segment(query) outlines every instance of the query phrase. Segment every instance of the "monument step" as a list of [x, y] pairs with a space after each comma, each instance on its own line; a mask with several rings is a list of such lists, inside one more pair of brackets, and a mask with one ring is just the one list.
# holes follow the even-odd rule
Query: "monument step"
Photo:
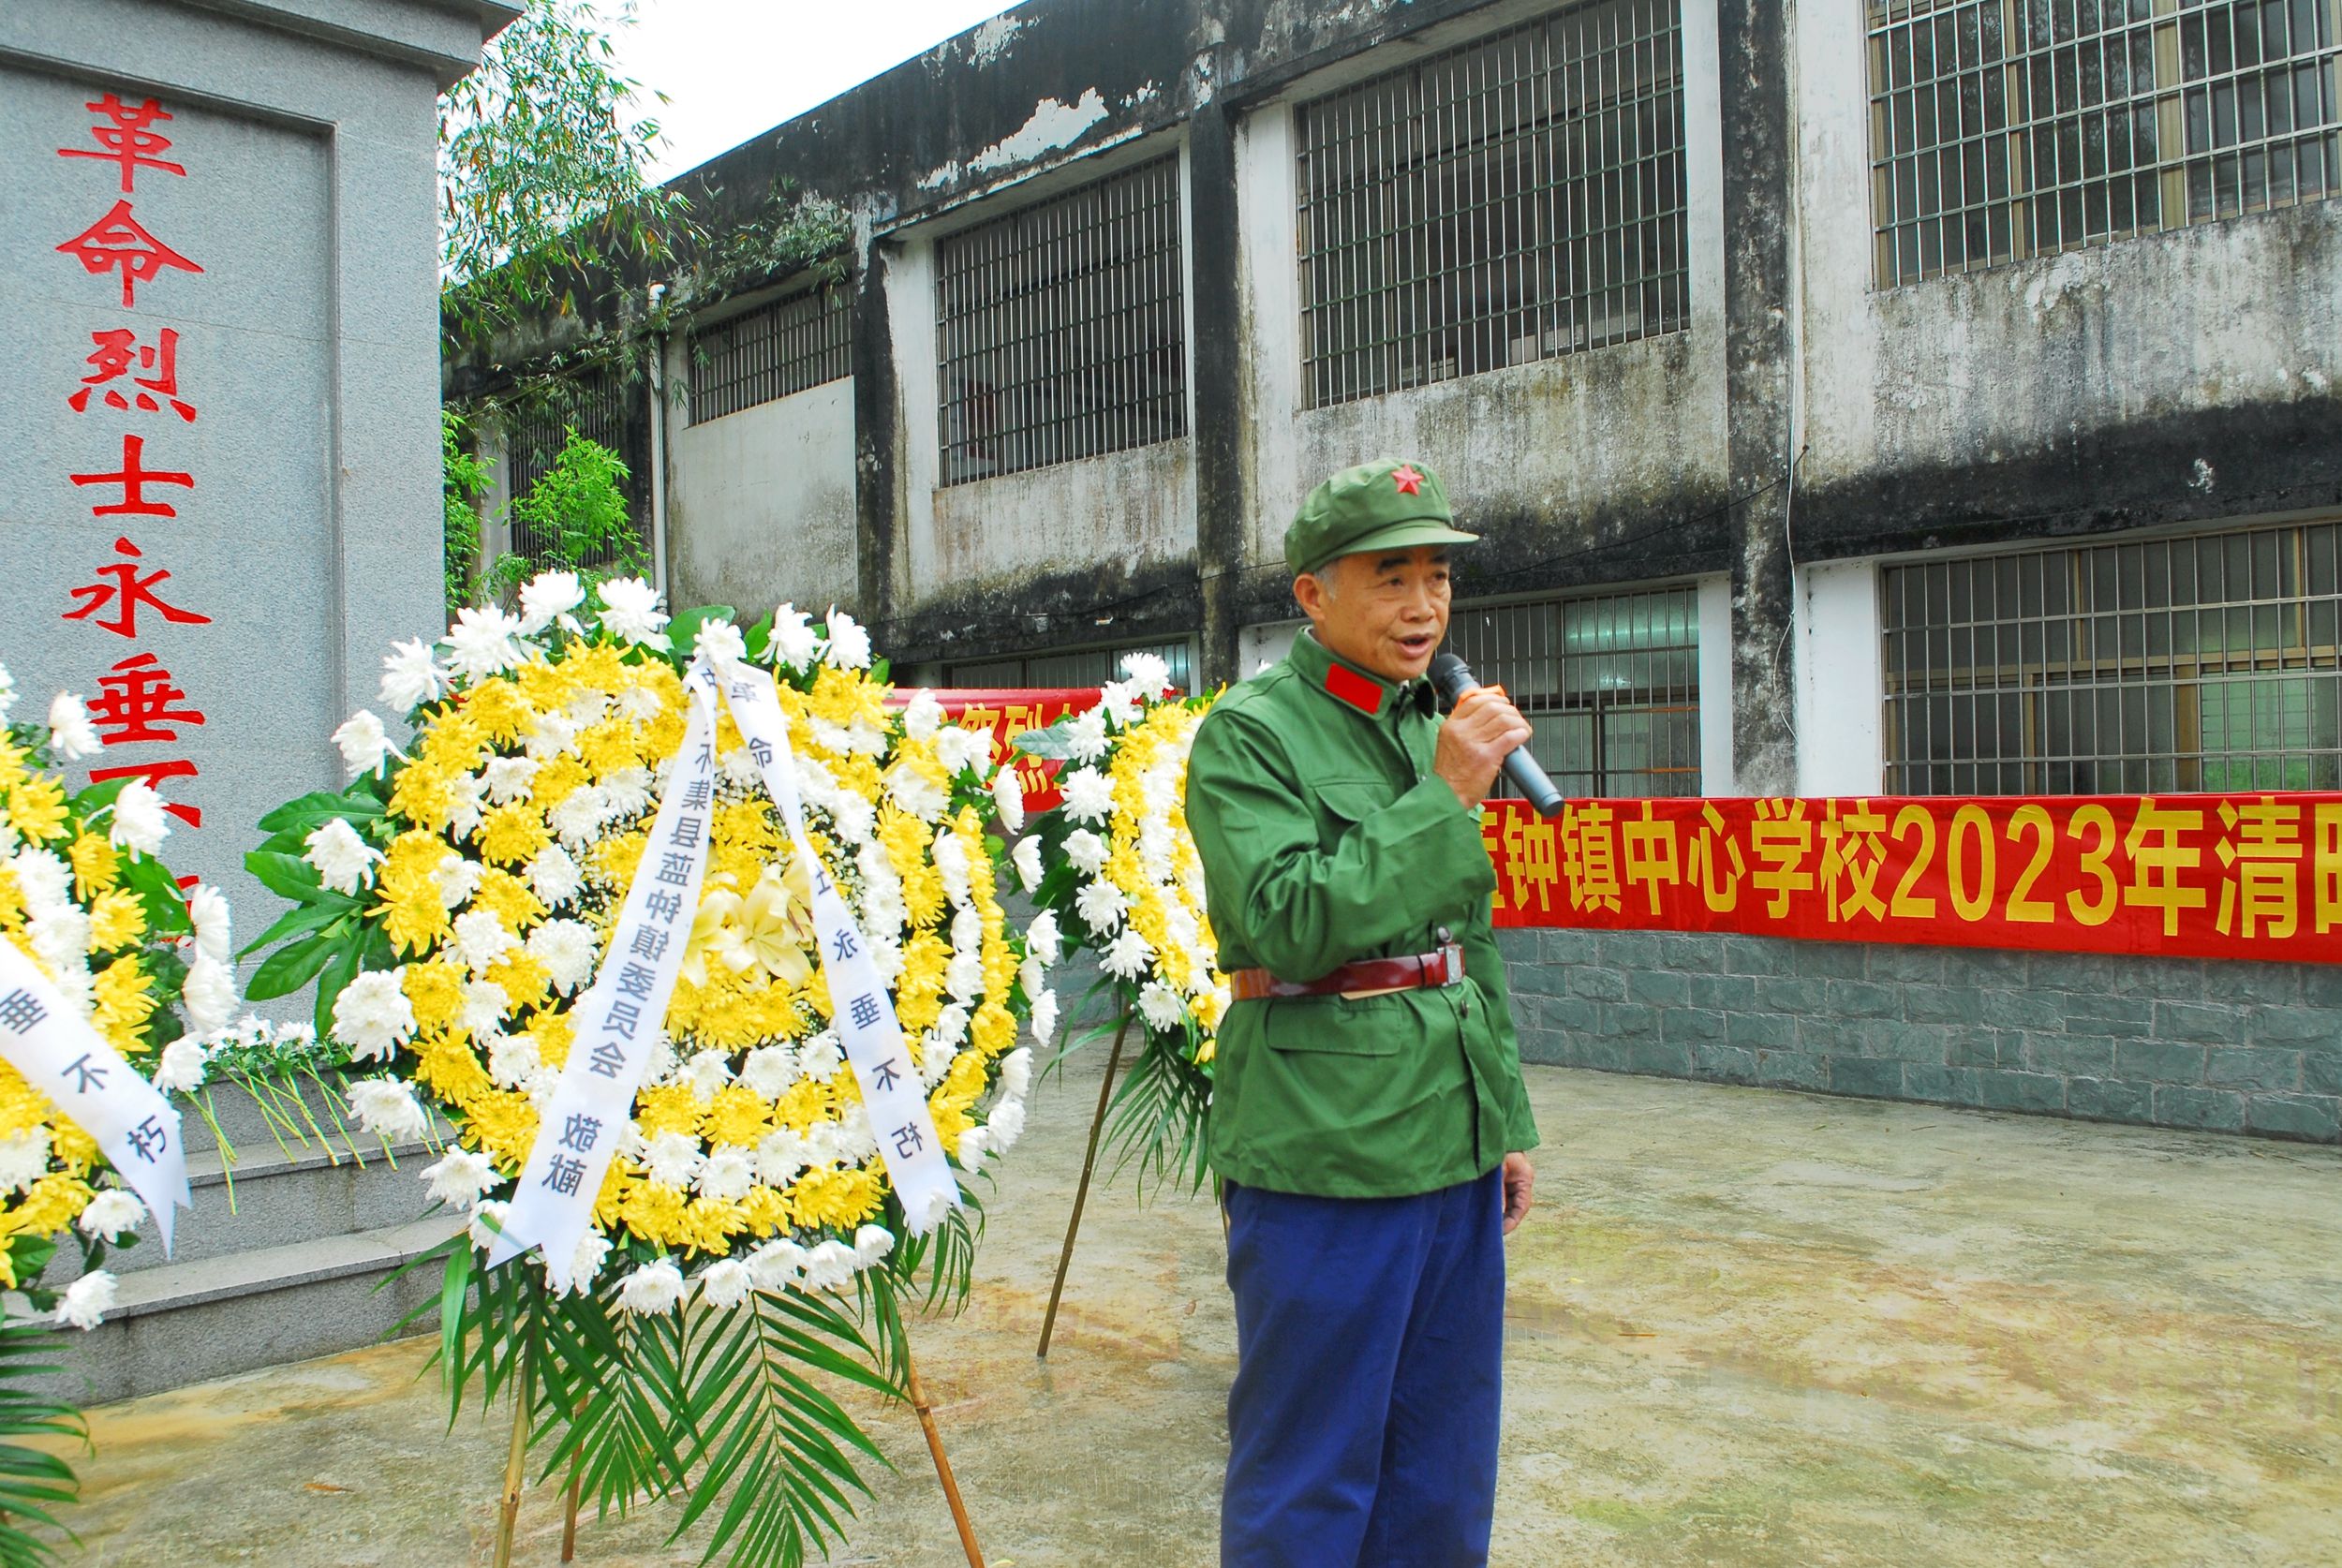
[[[28, 1384], [87, 1407], [282, 1363], [304, 1360], [375, 1342], [392, 1334], [408, 1314], [435, 1301], [440, 1282], [437, 1266], [402, 1274], [397, 1271], [463, 1227], [464, 1215], [441, 1212], [402, 1223], [208, 1258], [174, 1262], [121, 1275], [118, 1300], [100, 1326], [84, 1334], [66, 1332], [59, 1360], [62, 1369]], [[436, 1312], [417, 1322], [417, 1332], [436, 1331]]]
[[[121, 1275], [353, 1233], [378, 1230], [421, 1218], [430, 1203], [421, 1173], [438, 1154], [421, 1140], [384, 1148], [378, 1140], [361, 1161], [337, 1143], [331, 1151], [295, 1148], [289, 1155], [273, 1143], [241, 1146], [237, 1161], [228, 1168], [216, 1148], [195, 1150], [187, 1156], [193, 1207], [176, 1216], [176, 1253], [167, 1259], [151, 1220], [142, 1224], [137, 1246], [109, 1250], [103, 1266]], [[83, 1273], [79, 1249], [67, 1242], [43, 1276], [43, 1284], [62, 1287]]]

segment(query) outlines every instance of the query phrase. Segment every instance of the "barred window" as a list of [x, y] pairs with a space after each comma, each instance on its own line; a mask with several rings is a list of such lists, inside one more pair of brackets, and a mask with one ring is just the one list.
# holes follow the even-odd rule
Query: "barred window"
[[1600, 0], [1527, 22], [1303, 105], [1297, 113], [1308, 401], [1312, 407], [1682, 329], [1688, 318], [1683, 79], [1679, 0]]
[[[619, 369], [604, 368], [564, 382], [522, 403], [515, 410], [507, 440], [511, 496], [523, 496], [553, 467], [571, 431], [614, 451], [629, 468], [622, 488], [638, 539], [645, 534], [648, 494], [647, 414], [642, 404], [646, 382], [630, 379]], [[556, 541], [525, 524], [513, 523], [510, 549], [533, 559], [541, 557]], [[611, 565], [612, 553], [608, 549], [579, 564], [593, 567]]]
[[850, 376], [852, 290], [844, 287], [820, 287], [791, 294], [746, 313], [693, 331], [689, 340], [690, 420], [697, 424]]
[[[1533, 750], [1559, 788], [1572, 797], [1691, 796], [1700, 792], [1697, 588], [1688, 585], [1619, 595], [1459, 608], [1452, 614], [1446, 647], [1464, 658], [1481, 682], [1504, 687], [1534, 728]], [[1498, 794], [1516, 793], [1500, 777]]]
[[2342, 0], [1869, 0], [1875, 270], [1881, 287], [1982, 268], [2092, 244], [2330, 197], [2342, 187], [2336, 91], [2337, 24]]
[[1890, 567], [1882, 576], [1888, 790], [1900, 794], [2113, 793], [2342, 787], [2342, 660], [2337, 660], [2338, 525], [2323, 522]]
[[1175, 154], [1099, 181], [939, 242], [937, 302], [941, 383], [941, 481], [947, 485], [1161, 442], [1186, 434], [1184, 288], [1178, 160]]
[[941, 685], [947, 688], [1093, 688], [1121, 677], [1121, 658], [1130, 653], [1151, 653], [1164, 659], [1170, 670], [1171, 684], [1192, 694], [1195, 688], [1192, 639], [1164, 643], [1105, 645], [1081, 649], [1052, 651], [947, 664]]

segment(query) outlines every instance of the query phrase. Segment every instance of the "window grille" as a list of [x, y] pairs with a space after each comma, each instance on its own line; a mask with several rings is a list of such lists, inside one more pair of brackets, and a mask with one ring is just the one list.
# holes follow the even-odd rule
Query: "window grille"
[[937, 247], [941, 483], [952, 484], [1161, 442], [1186, 433], [1184, 291], [1178, 160], [1175, 154], [943, 239]]
[[2332, 196], [2342, 185], [2336, 93], [2337, 0], [1869, 0], [1875, 270], [1883, 287]]
[[1681, 0], [1600, 0], [1511, 28], [1302, 106], [1297, 116], [1307, 396], [1313, 407], [1683, 328], [1688, 309]]
[[1121, 677], [1121, 660], [1127, 653], [1151, 653], [1166, 660], [1172, 685], [1192, 694], [1195, 691], [1192, 639], [1165, 643], [1117, 645], [1040, 653], [948, 664], [941, 684], [947, 688], [1074, 688], [1097, 687]]
[[2342, 787], [2342, 660], [2337, 660], [2338, 525], [2323, 522], [1890, 567], [1882, 575], [1888, 790], [1897, 793], [2118, 793]]
[[[1467, 662], [1480, 682], [1504, 687], [1535, 732], [1531, 747], [1558, 787], [1571, 797], [1689, 796], [1701, 792], [1697, 589], [1689, 585], [1618, 595], [1456, 609], [1445, 644]], [[1498, 794], [1517, 793], [1500, 777]]]
[[850, 376], [852, 290], [843, 287], [821, 287], [789, 295], [749, 312], [694, 331], [690, 336], [690, 420], [700, 423]]
[[[520, 498], [555, 465], [571, 429], [615, 452], [629, 468], [621, 486], [638, 540], [645, 534], [647, 500], [646, 414], [639, 409], [645, 383], [629, 383], [620, 372], [605, 369], [571, 383], [560, 392], [534, 399], [516, 410], [508, 436], [510, 495]], [[535, 527], [514, 521], [509, 549], [535, 560], [543, 558], [556, 541]], [[592, 568], [613, 565], [615, 552], [606, 548], [579, 564]]]

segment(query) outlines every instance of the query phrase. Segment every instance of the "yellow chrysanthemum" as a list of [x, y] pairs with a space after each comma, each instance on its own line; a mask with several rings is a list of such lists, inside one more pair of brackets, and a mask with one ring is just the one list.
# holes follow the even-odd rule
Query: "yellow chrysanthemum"
[[58, 780], [44, 776], [30, 777], [16, 784], [9, 794], [4, 819], [21, 836], [38, 845], [58, 837], [66, 831], [67, 809], [65, 790]]
[[76, 898], [85, 902], [115, 887], [119, 878], [119, 856], [115, 848], [105, 836], [85, 831], [75, 837], [67, 857], [74, 872]]
[[110, 952], [138, 940], [146, 932], [146, 918], [143, 905], [137, 895], [125, 890], [118, 889], [99, 895], [90, 908], [90, 931], [87, 947], [92, 954]]

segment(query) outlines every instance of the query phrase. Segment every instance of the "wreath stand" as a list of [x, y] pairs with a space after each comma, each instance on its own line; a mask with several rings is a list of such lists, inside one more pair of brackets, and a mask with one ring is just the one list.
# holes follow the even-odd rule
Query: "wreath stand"
[[[917, 1416], [970, 1568], [985, 1568], [984, 1559], [911, 1350], [906, 1327], [903, 1347], [907, 1398]], [[494, 1561], [495, 1568], [511, 1568], [518, 1511], [526, 1482], [526, 1457], [529, 1432], [528, 1413], [533, 1400], [533, 1363], [525, 1363], [503, 1479]], [[573, 1473], [566, 1489], [561, 1563], [574, 1561], [581, 1497], [581, 1480]]]
[[1126, 1011], [1119, 1023], [1104, 1074], [1095, 1111], [1089, 1130], [1084, 1161], [1040, 1336], [1036, 1358], [1046, 1361], [1061, 1295], [1093, 1175], [1097, 1154], [1112, 1095], [1115, 1077], [1133, 1013]]

